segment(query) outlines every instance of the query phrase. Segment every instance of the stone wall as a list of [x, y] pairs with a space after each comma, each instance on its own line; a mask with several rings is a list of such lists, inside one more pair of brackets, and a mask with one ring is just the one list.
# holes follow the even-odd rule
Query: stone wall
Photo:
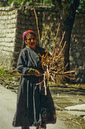
[[[0, 56], [0, 65], [1, 67], [5, 67], [9, 69], [15, 67], [16, 67], [18, 56], [22, 47], [22, 36], [23, 32], [29, 29], [31, 29], [35, 31], [38, 38], [36, 23], [34, 11], [32, 8], [14, 8], [6, 7], [4, 8], [0, 8], [0, 48], [1, 53]], [[76, 67], [80, 67], [81, 70], [79, 71], [83, 71], [83, 74], [78, 74], [83, 77], [83, 81], [85, 77], [85, 70], [84, 72], [85, 62], [85, 28], [85, 24], [84, 20], [85, 18], [85, 14], [76, 14], [76, 18], [74, 24], [72, 32], [71, 44], [70, 51], [70, 61], [71, 69], [75, 68]], [[56, 31], [59, 24], [59, 17], [57, 11], [52, 11], [51, 8], [37, 8], [36, 10], [38, 15], [40, 35], [41, 39], [40, 45], [45, 48], [52, 52], [52, 49], [55, 43], [56, 37]], [[78, 79], [79, 81], [79, 76]]]
[[71, 69], [76, 68], [76, 69], [79, 68], [78, 73], [77, 71], [77, 76], [78, 76], [76, 81], [79, 82], [84, 82], [85, 84], [85, 14], [77, 14], [75, 20], [72, 32], [71, 40], [70, 53], [70, 63]]
[[13, 55], [15, 45], [16, 33], [17, 17], [17, 12], [16, 8], [15, 10], [7, 8], [0, 8], [0, 67], [11, 67], [11, 62]]
[[[3, 68], [9, 69], [15, 67], [16, 67], [18, 56], [22, 47], [22, 36], [23, 32], [29, 29], [31, 29], [35, 31], [37, 35], [37, 31], [35, 18], [33, 9], [29, 9], [25, 10], [21, 9], [14, 9], [10, 7], [8, 7], [2, 8], [4, 7], [0, 8], [0, 29], [1, 27], [0, 32], [0, 52], [1, 50], [0, 59], [0, 67], [5, 67]], [[37, 14], [40, 15], [40, 12]], [[39, 17], [41, 18], [43, 16]], [[42, 21], [40, 19], [38, 20]]]

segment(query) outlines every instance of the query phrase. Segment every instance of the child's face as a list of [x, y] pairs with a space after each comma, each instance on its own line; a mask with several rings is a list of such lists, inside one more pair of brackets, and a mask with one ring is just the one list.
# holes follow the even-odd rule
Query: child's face
[[35, 49], [36, 47], [36, 38], [33, 34], [29, 34], [27, 37], [26, 41], [25, 42], [27, 46], [28, 47], [32, 49]]

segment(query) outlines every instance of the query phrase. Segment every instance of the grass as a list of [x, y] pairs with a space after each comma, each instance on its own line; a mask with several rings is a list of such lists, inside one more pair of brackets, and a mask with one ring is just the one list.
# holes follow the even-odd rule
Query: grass
[[[7, 80], [12, 80], [13, 77], [11, 76], [5, 76], [3, 75], [8, 75], [9, 73], [9, 71], [4, 69], [5, 68], [0, 68], [0, 73], [1, 77], [0, 75], [0, 80], [2, 80], [5, 79], [3, 80], [9, 79]], [[2, 78], [3, 78], [4, 79], [2, 79]]]
[[3, 69], [4, 68], [0, 69], [0, 75], [6, 75], [8, 73]]

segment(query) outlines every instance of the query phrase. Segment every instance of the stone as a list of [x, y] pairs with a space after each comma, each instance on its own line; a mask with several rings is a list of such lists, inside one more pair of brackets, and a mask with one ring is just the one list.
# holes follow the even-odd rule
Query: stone
[[79, 52], [76, 52], [76, 57], [79, 58], [80, 54]]
[[83, 116], [84, 122], [85, 120], [85, 116]]
[[8, 6], [8, 0], [1, 0], [0, 2], [0, 6]]

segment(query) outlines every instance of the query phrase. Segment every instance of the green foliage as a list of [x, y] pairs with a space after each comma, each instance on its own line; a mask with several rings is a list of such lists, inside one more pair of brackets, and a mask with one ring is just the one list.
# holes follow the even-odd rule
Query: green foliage
[[[32, 2], [32, 0], [8, 0], [8, 2], [9, 6], [12, 2], [15, 2], [20, 5], [22, 2]], [[49, 4], [50, 5], [52, 3], [51, 0], [44, 0], [43, 4], [44, 3], [45, 4]], [[42, 3], [42, 1], [38, 2], [38, 0], [37, 1], [35, 0], [35, 3]]]
[[[85, 12], [85, 0], [80, 0], [80, 4], [77, 11], [80, 12]], [[8, 2], [9, 6], [12, 2], [15, 2], [20, 5], [22, 2], [32, 2], [32, 0], [8, 0]], [[75, 0], [71, 0], [69, 5], [69, 0], [68, 3], [65, 7], [64, 9], [68, 11], [69, 11], [70, 4], [71, 5], [74, 1]], [[51, 5], [52, 4], [52, 0], [44, 0], [43, 2], [44, 6], [45, 4], [48, 5], [46, 4]], [[35, 0], [35, 5], [37, 2], [39, 6], [39, 3], [42, 3], [42, 0], [37, 1], [39, 0]], [[64, 4], [65, 6], [65, 3], [62, 3], [62, 6]], [[56, 1], [57, 1], [58, 0], [56, 0]]]
[[6, 73], [4, 69], [0, 69], [0, 75], [5, 75]]
[[9, 6], [12, 2], [16, 2], [17, 4], [21, 4], [23, 2], [27, 2], [29, 0], [8, 0], [8, 2]]
[[80, 0], [80, 4], [78, 8], [77, 12], [80, 12], [85, 13], [85, 0]]
[[43, 3], [47, 4], [51, 4], [51, 0], [45, 0], [45, 2]]

